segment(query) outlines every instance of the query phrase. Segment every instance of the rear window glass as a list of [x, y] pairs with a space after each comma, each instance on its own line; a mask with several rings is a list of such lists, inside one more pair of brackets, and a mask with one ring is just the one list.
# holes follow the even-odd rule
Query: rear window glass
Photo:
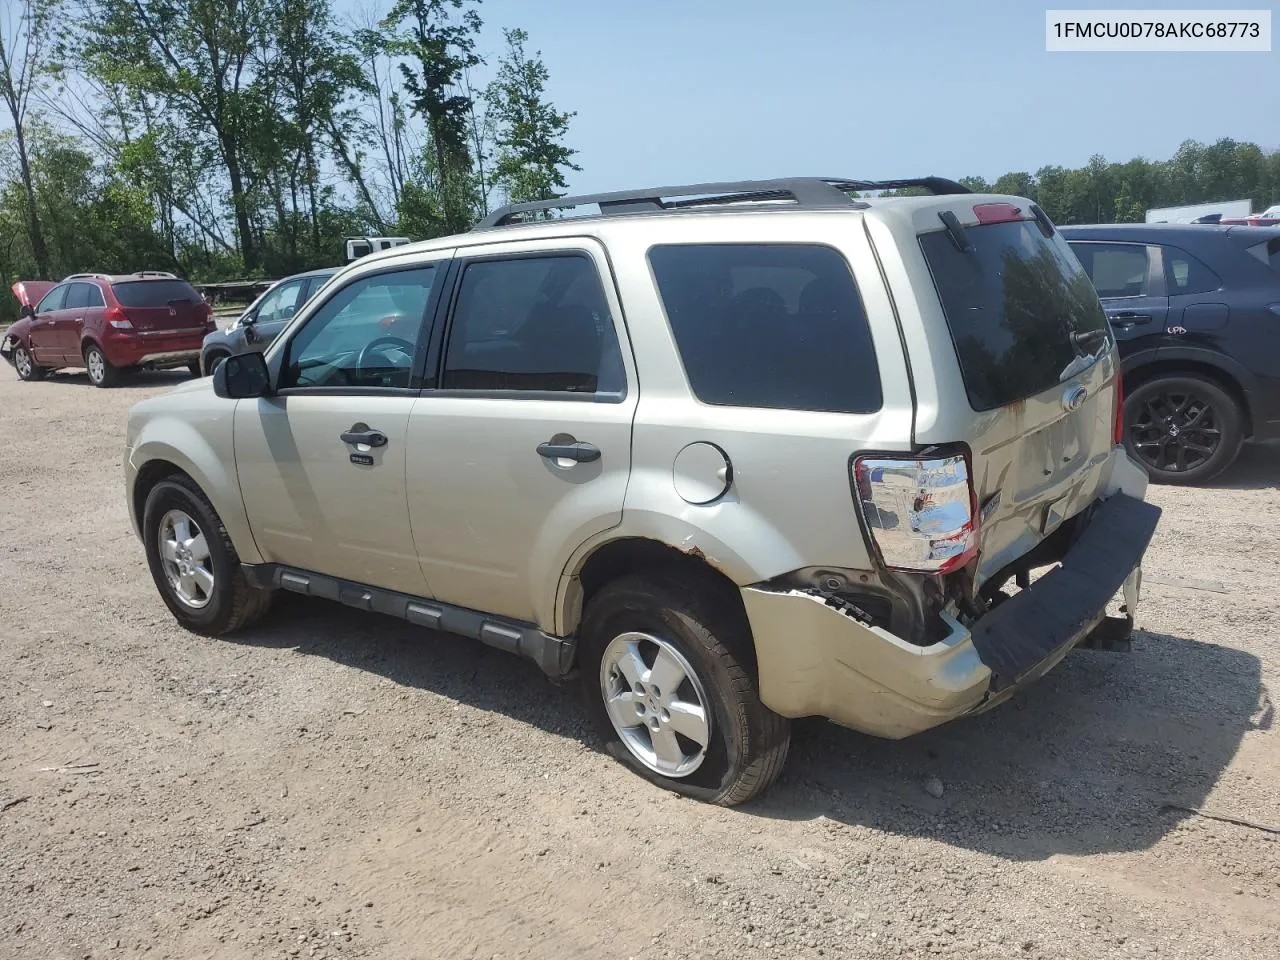
[[1257, 259], [1268, 265], [1279, 274], [1280, 272], [1280, 236], [1263, 243], [1257, 244], [1248, 248], [1248, 252]]
[[692, 391], [704, 403], [735, 406], [857, 413], [878, 411], [882, 403], [881, 383], [866, 314], [848, 264], [838, 252], [827, 246], [796, 244], [657, 245], [649, 251], [649, 260]]
[[920, 242], [946, 315], [971, 406], [982, 412], [1043, 392], [1088, 367], [1110, 341], [1107, 322], [1091, 280], [1058, 232], [1046, 239], [1034, 221], [1020, 221], [965, 228], [972, 250], [961, 252], [945, 231], [921, 235]]
[[162, 307], [176, 301], [200, 301], [200, 296], [189, 283], [179, 280], [142, 280], [116, 283], [112, 289], [119, 303], [125, 307]]

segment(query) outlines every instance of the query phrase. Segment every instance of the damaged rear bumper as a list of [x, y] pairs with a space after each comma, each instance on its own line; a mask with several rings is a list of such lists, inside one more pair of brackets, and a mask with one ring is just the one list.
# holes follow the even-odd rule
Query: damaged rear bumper
[[741, 591], [755, 639], [762, 701], [774, 711], [788, 717], [819, 715], [869, 734], [896, 739], [928, 729], [959, 716], [995, 705], [1048, 671], [1104, 621], [1108, 601], [1123, 590], [1130, 618], [1136, 613], [1141, 561], [1160, 515], [1160, 509], [1121, 492], [1096, 505], [1091, 521], [1057, 567], [968, 627], [943, 613], [950, 632], [939, 642], [919, 647], [833, 606], [813, 592], [746, 587]]

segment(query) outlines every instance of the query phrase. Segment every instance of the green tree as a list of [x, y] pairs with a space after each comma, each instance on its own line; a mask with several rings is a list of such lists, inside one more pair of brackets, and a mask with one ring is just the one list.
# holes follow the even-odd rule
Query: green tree
[[208, 162], [216, 162], [227, 177], [240, 254], [247, 268], [256, 268], [260, 259], [251, 222], [251, 194], [253, 175], [249, 156], [259, 132], [253, 125], [263, 117], [260, 100], [263, 92], [256, 87], [255, 58], [269, 29], [268, 0], [90, 0], [94, 28], [84, 34], [83, 53], [97, 75], [125, 86], [137, 95], [152, 97], [183, 120], [185, 135], [199, 139], [206, 148]]
[[435, 183], [444, 230], [451, 233], [469, 228], [479, 202], [473, 177], [472, 158], [468, 140], [468, 123], [475, 104], [463, 87], [466, 72], [483, 61], [475, 51], [476, 38], [482, 23], [472, 6], [478, 0], [397, 0], [383, 21], [383, 28], [395, 33], [389, 47], [407, 61], [399, 64], [410, 110], [425, 121], [429, 143], [427, 155], [420, 160], [419, 172]]
[[31, 163], [31, 147], [28, 141], [28, 128], [32, 95], [38, 85], [50, 72], [51, 31], [61, 7], [61, 0], [25, 0], [16, 20], [7, 20], [8, 30], [0, 30], [0, 91], [13, 123], [14, 143], [25, 199], [26, 212], [25, 223], [39, 278], [51, 277], [49, 256], [36, 200]]
[[538, 51], [531, 56], [524, 49], [529, 36], [523, 29], [504, 30], [507, 48], [499, 63], [497, 77], [486, 90], [486, 98], [496, 129], [497, 162], [493, 177], [512, 202], [552, 199], [563, 194], [555, 191], [566, 189], [565, 173], [582, 169], [571, 160], [578, 153], [564, 143], [573, 114], [559, 111], [546, 99], [545, 88], [549, 73]]

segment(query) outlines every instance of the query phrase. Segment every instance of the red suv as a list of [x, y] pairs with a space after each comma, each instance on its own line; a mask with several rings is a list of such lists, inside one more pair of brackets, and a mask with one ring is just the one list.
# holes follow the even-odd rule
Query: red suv
[[0, 344], [0, 354], [13, 364], [22, 380], [37, 380], [59, 367], [85, 367], [94, 386], [112, 386], [126, 369], [186, 366], [199, 377], [199, 355], [204, 336], [215, 329], [211, 308], [190, 284], [170, 273], [147, 271], [127, 275], [75, 274], [56, 284], [39, 281], [19, 281], [12, 288], [22, 305], [22, 318], [9, 328]]

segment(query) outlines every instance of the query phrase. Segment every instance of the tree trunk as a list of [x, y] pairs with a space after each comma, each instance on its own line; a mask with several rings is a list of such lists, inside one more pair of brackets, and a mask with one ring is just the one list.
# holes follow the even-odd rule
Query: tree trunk
[[240, 250], [246, 271], [251, 271], [258, 266], [257, 249], [250, 222], [248, 206], [239, 159], [233, 142], [225, 136], [222, 143], [224, 157], [229, 177], [238, 236], [240, 241]]
[[28, 217], [28, 226], [33, 256], [35, 260], [39, 279], [51, 279], [51, 265], [44, 235], [40, 221], [24, 130], [16, 112], [14, 112], [14, 125], [20, 170], [26, 201]]
[[321, 246], [319, 216], [316, 186], [318, 179], [318, 166], [316, 162], [316, 151], [313, 133], [308, 129], [306, 136], [306, 169], [305, 174], [311, 227], [313, 254], [318, 255]]

